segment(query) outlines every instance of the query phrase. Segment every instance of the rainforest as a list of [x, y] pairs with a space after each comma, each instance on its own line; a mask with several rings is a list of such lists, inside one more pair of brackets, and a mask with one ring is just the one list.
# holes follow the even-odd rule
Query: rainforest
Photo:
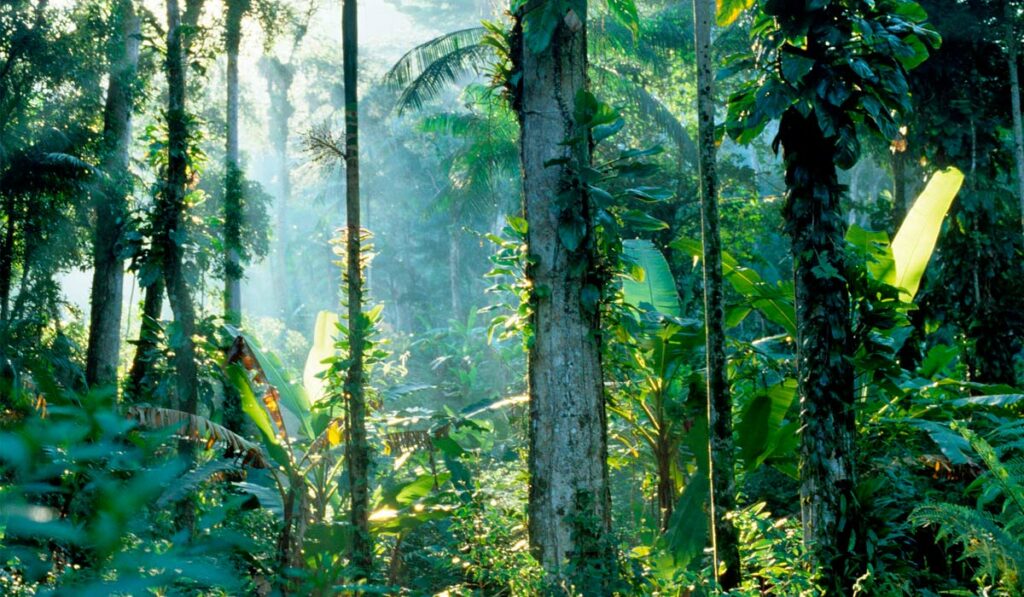
[[1024, 136], [1020, 83], [1024, 3], [1017, 0], [0, 0], [0, 596], [315, 596], [790, 597], [1024, 595]]

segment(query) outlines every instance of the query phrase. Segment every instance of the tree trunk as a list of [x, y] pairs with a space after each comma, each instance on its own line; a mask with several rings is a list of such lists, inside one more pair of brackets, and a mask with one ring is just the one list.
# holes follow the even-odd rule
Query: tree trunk
[[[178, 0], [167, 0], [168, 23], [166, 68], [168, 84], [168, 107], [167, 111], [168, 145], [167, 181], [158, 206], [158, 227], [154, 244], [160, 251], [167, 294], [180, 335], [174, 348], [174, 365], [178, 376], [174, 408], [195, 414], [198, 404], [198, 375], [193, 337], [196, 331], [196, 318], [190, 290], [186, 279], [181, 238], [187, 233], [184, 220], [185, 200], [188, 170], [188, 127], [185, 99], [186, 88], [185, 73], [186, 56], [182, 44], [182, 28]], [[186, 500], [179, 509], [178, 523], [182, 528], [191, 529], [194, 524], [195, 508]], [[191, 461], [194, 451], [192, 442], [183, 439], [179, 444], [179, 451], [183, 459]]]
[[278, 185], [276, 207], [276, 228], [278, 235], [271, 265], [273, 285], [279, 312], [288, 328], [294, 328], [294, 316], [297, 306], [294, 301], [296, 293], [289, 291], [287, 273], [290, 227], [288, 213], [291, 194], [290, 166], [288, 152], [288, 145], [290, 118], [294, 111], [288, 95], [294, 78], [292, 67], [271, 56], [260, 63], [266, 80], [270, 103], [269, 136], [276, 158], [276, 177]]
[[237, 325], [241, 323], [241, 280], [243, 273], [240, 257], [241, 251], [241, 228], [244, 217], [243, 208], [243, 174], [240, 166], [238, 133], [239, 119], [239, 82], [238, 59], [241, 36], [242, 19], [248, 8], [248, 0], [228, 0], [227, 5], [226, 20], [227, 83], [225, 190], [224, 199], [224, 213], [225, 283], [224, 306], [225, 321]]
[[9, 326], [10, 302], [17, 235], [16, 232], [19, 219], [16, 201], [13, 195], [7, 195], [4, 200], [5, 228], [3, 242], [0, 248], [0, 322], [5, 332]]
[[718, 209], [714, 109], [714, 74], [712, 69], [711, 40], [713, 6], [710, 0], [694, 0], [695, 46], [697, 59], [699, 159], [703, 245], [704, 305], [706, 324], [707, 405], [709, 427], [709, 468], [711, 492], [711, 531], [714, 567], [723, 590], [730, 591], [740, 583], [740, 571], [737, 529], [726, 516], [735, 509], [734, 448], [732, 434], [732, 407], [727, 376], [727, 363], [725, 349], [725, 327], [722, 261]]
[[784, 149], [788, 195], [785, 211], [787, 229], [791, 237], [794, 260], [798, 334], [797, 363], [802, 426], [800, 452], [801, 504], [805, 543], [814, 569], [822, 575], [827, 595], [849, 594], [854, 556], [848, 549], [853, 524], [856, 519], [854, 438], [855, 434], [854, 399], [848, 285], [844, 275], [844, 225], [840, 203], [842, 192], [835, 166], [837, 151], [834, 139], [825, 139], [813, 115], [805, 118], [792, 108], [783, 115], [779, 135]]
[[343, 66], [345, 110], [345, 140], [347, 239], [346, 250], [348, 314], [350, 334], [350, 361], [345, 387], [347, 397], [348, 435], [345, 451], [349, 469], [351, 500], [350, 521], [354, 530], [351, 563], [362, 575], [369, 576], [372, 571], [373, 544], [368, 525], [369, 507], [369, 447], [366, 431], [366, 408], [364, 392], [364, 342], [368, 321], [362, 312], [362, 289], [360, 202], [359, 142], [358, 129], [358, 47], [357, 0], [343, 0]]
[[142, 397], [143, 382], [148, 374], [152, 352], [156, 348], [157, 334], [159, 327], [159, 321], [163, 307], [164, 287], [162, 279], [157, 279], [145, 288], [139, 336], [136, 345], [136, 349], [126, 388], [126, 394], [136, 401]]
[[117, 380], [117, 367], [120, 350], [120, 332], [123, 298], [124, 264], [118, 249], [127, 213], [126, 197], [131, 186], [128, 164], [132, 130], [133, 96], [132, 89], [135, 82], [139, 53], [140, 20], [136, 14], [132, 0], [120, 0], [116, 6], [121, 28], [121, 45], [111, 70], [104, 115], [104, 157], [102, 167], [111, 184], [98, 190], [95, 209], [96, 219], [94, 246], [94, 272], [91, 290], [90, 330], [86, 362], [86, 381], [91, 386], [115, 384]]
[[893, 237], [897, 233], [908, 211], [909, 207], [907, 197], [906, 166], [906, 154], [897, 147], [891, 157], [891, 163], [893, 178], [892, 231]]
[[1011, 0], [1006, 0], [1005, 9], [1009, 74], [1011, 94], [1011, 106], [1014, 136], [1014, 152], [1017, 180], [1018, 199], [1020, 207], [1022, 232], [1024, 232], [1024, 124], [1022, 124], [1022, 114], [1018, 65], [1019, 55], [1019, 45], [1018, 34], [1015, 26], [1017, 18]]
[[662, 531], [666, 531], [673, 512], [676, 499], [675, 483], [672, 477], [672, 459], [671, 444], [667, 435], [666, 421], [662, 417], [661, 426], [658, 431], [654, 453], [656, 462], [657, 476], [657, 495], [660, 518], [660, 527]]
[[461, 251], [459, 239], [459, 227], [457, 222], [453, 222], [450, 228], [449, 257], [449, 289], [451, 297], [451, 318], [462, 323], [465, 317], [461, 297]]
[[[532, 338], [528, 358], [528, 388], [530, 399], [529, 461], [529, 533], [533, 553], [546, 571], [551, 592], [567, 590], [570, 585], [583, 594], [608, 594], [612, 571], [609, 565], [607, 536], [610, 531], [610, 496], [608, 487], [606, 420], [601, 361], [599, 309], [592, 300], [584, 304], [585, 292], [592, 296], [598, 292], [592, 280], [596, 252], [590, 198], [581, 185], [572, 185], [574, 166], [590, 164], [588, 143], [565, 143], [580, 132], [574, 117], [574, 98], [586, 89], [586, 15], [569, 10], [558, 22], [549, 45], [541, 52], [532, 51], [521, 41], [513, 46], [514, 61], [522, 75], [520, 93], [515, 102], [521, 126], [521, 151], [525, 216], [528, 222], [527, 241], [531, 260], [526, 273], [535, 290], [532, 299]], [[586, 228], [576, 247], [569, 248], [559, 237], [560, 222], [572, 221]], [[516, 27], [521, 35], [524, 15], [518, 13]], [[551, 160], [568, 160], [557, 164], [548, 165]]]

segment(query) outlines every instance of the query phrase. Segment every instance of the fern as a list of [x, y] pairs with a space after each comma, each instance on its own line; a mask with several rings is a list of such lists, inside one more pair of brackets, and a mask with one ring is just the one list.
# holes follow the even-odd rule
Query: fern
[[980, 564], [980, 576], [998, 580], [1002, 584], [1017, 591], [1024, 589], [1021, 574], [1024, 569], [1024, 542], [1020, 531], [1024, 528], [1024, 486], [1020, 481], [1024, 466], [1024, 460], [1017, 459], [1006, 463], [1001, 462], [995, 449], [985, 440], [961, 423], [954, 422], [949, 426], [965, 438], [989, 470], [977, 480], [985, 489], [985, 495], [1002, 495], [1004, 499], [1001, 515], [997, 517], [982, 509], [971, 509], [960, 505], [945, 503], [926, 504], [915, 509], [909, 518], [913, 524], [938, 527], [938, 539], [947, 538], [963, 547], [964, 557], [977, 560]]

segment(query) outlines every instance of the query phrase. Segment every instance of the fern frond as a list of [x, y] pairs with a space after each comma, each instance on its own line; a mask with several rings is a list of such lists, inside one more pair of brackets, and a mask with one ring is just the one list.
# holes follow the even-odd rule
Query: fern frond
[[1016, 583], [1024, 566], [1024, 547], [1018, 538], [1013, 536], [1000, 527], [994, 519], [986, 513], [958, 505], [945, 503], [936, 503], [920, 506], [911, 513], [910, 520], [913, 524], [921, 526], [933, 526], [938, 528], [938, 539], [948, 538], [964, 548], [964, 558], [973, 558], [980, 562], [983, 572], [994, 578], [1001, 577], [1006, 581]]
[[953, 422], [951, 427], [962, 435], [971, 445], [974, 450], [981, 458], [989, 470], [992, 479], [1000, 488], [1008, 501], [1016, 510], [1016, 518], [1024, 517], [1024, 485], [1020, 484], [1019, 477], [1014, 477], [1007, 468], [999, 459], [995, 451], [987, 441], [961, 423]]
[[241, 470], [237, 462], [231, 459], [218, 459], [210, 461], [182, 476], [159, 497], [156, 504], [159, 508], [180, 501], [202, 483], [214, 476], [227, 472], [237, 472]]

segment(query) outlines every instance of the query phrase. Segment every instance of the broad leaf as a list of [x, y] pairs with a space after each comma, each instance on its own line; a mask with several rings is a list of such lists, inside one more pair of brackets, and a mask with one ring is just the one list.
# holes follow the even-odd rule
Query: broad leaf
[[638, 307], [644, 303], [650, 304], [660, 313], [677, 317], [682, 316], [681, 304], [672, 274], [667, 261], [662, 253], [651, 241], [638, 239], [623, 240], [623, 253], [625, 258], [643, 270], [643, 276], [641, 280], [632, 279], [627, 277], [623, 279], [623, 294], [626, 303]]
[[716, 18], [718, 26], [725, 27], [731, 25], [740, 15], [754, 4], [754, 0], [716, 0]]
[[893, 285], [903, 290], [903, 300], [911, 302], [918, 292], [922, 277], [933, 252], [945, 217], [964, 180], [964, 174], [955, 168], [951, 168], [934, 175], [909, 212], [891, 244], [894, 258], [895, 275]]
[[323, 361], [336, 355], [335, 344], [335, 334], [337, 330], [338, 316], [336, 312], [322, 311], [318, 314], [314, 330], [313, 342], [305, 363], [303, 378], [304, 386], [311, 403], [315, 404], [324, 398], [326, 391], [326, 381], [321, 376], [330, 366]]

